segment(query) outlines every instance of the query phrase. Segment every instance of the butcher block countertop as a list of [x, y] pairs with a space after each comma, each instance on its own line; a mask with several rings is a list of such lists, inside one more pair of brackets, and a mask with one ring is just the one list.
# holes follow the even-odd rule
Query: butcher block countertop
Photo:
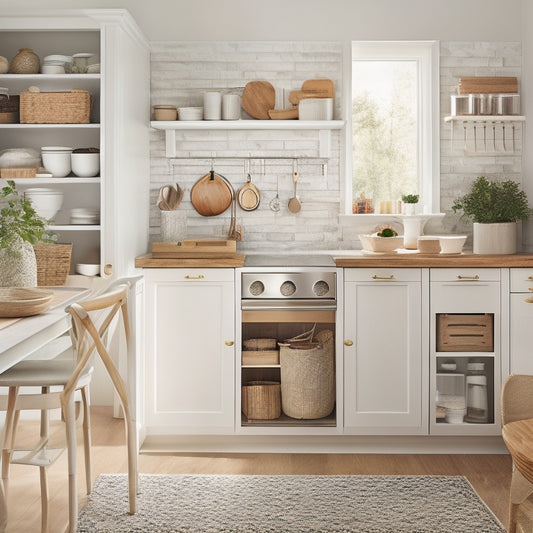
[[439, 267], [457, 268], [466, 267], [495, 267], [499, 268], [516, 267], [533, 267], [533, 254], [489, 255], [474, 254], [470, 253], [444, 255], [438, 254], [401, 253], [391, 254], [351, 254], [343, 257], [340, 253], [334, 256], [336, 267], [406, 267], [432, 268]]
[[243, 267], [245, 256], [238, 254], [232, 257], [224, 258], [205, 258], [201, 257], [197, 258], [153, 258], [152, 254], [150, 253], [136, 257], [134, 265], [138, 268], [221, 268], [234, 267]]

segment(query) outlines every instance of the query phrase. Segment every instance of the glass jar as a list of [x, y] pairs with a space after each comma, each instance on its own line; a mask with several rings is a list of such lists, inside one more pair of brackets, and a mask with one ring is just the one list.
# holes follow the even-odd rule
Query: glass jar
[[466, 402], [467, 412], [464, 421], [471, 423], [488, 423], [488, 409], [487, 386], [487, 378], [485, 370], [485, 362], [469, 361], [467, 365], [466, 388]]

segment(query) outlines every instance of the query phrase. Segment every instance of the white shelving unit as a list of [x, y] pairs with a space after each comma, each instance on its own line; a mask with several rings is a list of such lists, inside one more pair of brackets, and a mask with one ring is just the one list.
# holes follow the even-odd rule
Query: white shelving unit
[[[460, 116], [447, 116], [443, 119], [451, 125], [451, 146], [454, 147], [455, 133], [458, 128], [462, 128], [463, 153], [468, 156], [513, 156], [520, 152], [522, 125], [525, 120], [525, 116], [515, 115], [462, 115]], [[521, 129], [517, 133], [517, 128]]]
[[318, 132], [319, 146], [319, 152], [318, 157], [323, 158], [329, 158], [331, 151], [331, 131], [342, 129], [346, 123], [342, 120], [320, 121], [278, 120], [241, 120], [231, 121], [151, 121], [151, 127], [158, 130], [164, 130], [165, 136], [166, 158], [172, 158], [176, 156], [176, 131], [196, 131], [201, 130], [205, 131], [212, 130], [224, 131], [255, 130], [314, 130]]

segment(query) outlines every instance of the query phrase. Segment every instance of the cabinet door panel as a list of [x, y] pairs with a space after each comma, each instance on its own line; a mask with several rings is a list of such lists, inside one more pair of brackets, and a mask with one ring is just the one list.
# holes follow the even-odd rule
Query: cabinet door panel
[[356, 433], [417, 433], [425, 431], [422, 415], [422, 355], [421, 312], [421, 283], [405, 282], [349, 283], [345, 283], [345, 338], [353, 340], [353, 346], [345, 346], [345, 383], [345, 428], [350, 428]]
[[533, 322], [533, 303], [527, 302], [533, 295], [524, 293], [515, 293], [510, 296], [510, 369], [511, 374], [533, 374], [533, 353], [531, 347], [531, 329]]

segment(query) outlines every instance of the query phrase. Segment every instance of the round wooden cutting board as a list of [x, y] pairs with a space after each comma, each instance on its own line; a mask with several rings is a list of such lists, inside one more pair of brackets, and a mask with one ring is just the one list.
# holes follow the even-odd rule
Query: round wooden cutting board
[[268, 111], [274, 109], [275, 105], [275, 89], [271, 83], [267, 81], [253, 81], [247, 83], [243, 91], [241, 104], [244, 110], [253, 118], [265, 120], [270, 118]]

